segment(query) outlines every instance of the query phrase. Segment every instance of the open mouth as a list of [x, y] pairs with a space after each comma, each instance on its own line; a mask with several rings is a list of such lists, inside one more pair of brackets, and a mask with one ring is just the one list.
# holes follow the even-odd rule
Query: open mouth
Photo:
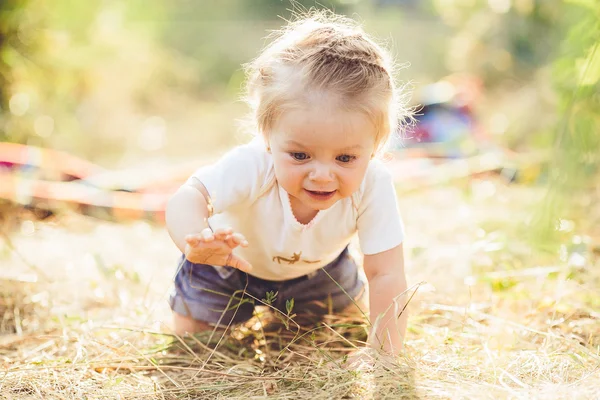
[[318, 200], [327, 200], [331, 198], [335, 195], [336, 191], [314, 191], [305, 189], [306, 193], [312, 198]]

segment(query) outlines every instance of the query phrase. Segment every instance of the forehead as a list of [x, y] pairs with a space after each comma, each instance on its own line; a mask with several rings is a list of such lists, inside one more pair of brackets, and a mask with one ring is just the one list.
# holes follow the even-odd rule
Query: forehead
[[310, 105], [296, 108], [286, 111], [275, 121], [270, 138], [284, 145], [292, 142], [299, 143], [306, 147], [335, 148], [362, 147], [368, 150], [374, 146], [376, 134], [376, 128], [368, 116], [360, 112], [350, 111], [338, 106], [327, 105], [322, 102], [317, 102]]

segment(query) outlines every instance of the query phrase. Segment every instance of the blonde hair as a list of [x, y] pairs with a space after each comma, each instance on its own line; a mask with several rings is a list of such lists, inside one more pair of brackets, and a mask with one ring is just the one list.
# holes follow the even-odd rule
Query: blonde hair
[[362, 111], [370, 118], [376, 128], [376, 146], [379, 151], [388, 140], [391, 133], [397, 130], [399, 119], [410, 115], [401, 102], [402, 97], [393, 80], [393, 63], [388, 53], [364, 32], [355, 21], [324, 11], [310, 11], [271, 35], [272, 41], [255, 60], [245, 65], [246, 75], [246, 100], [251, 108], [256, 130], [266, 137], [279, 115], [302, 102], [309, 105], [310, 97], [317, 93], [332, 95], [339, 105], [351, 110]]

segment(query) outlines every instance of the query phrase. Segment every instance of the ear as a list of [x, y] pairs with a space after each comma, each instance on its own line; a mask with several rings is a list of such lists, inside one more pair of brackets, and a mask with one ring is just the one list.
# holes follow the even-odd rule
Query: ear
[[271, 150], [270, 143], [268, 136], [264, 135], [263, 138], [265, 144], [266, 150], [269, 154], [271, 154]]

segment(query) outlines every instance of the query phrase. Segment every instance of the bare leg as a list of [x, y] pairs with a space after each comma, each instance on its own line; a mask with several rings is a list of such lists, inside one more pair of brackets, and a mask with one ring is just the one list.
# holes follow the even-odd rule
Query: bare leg
[[294, 321], [303, 327], [311, 327], [320, 321], [331, 323], [338, 320], [339, 318], [348, 319], [358, 322], [359, 321], [366, 321], [365, 315], [368, 316], [369, 311], [368, 302], [368, 298], [363, 290], [349, 305], [347, 305], [344, 309], [337, 311], [330, 309], [331, 305], [326, 302], [320, 301], [316, 301], [308, 303], [311, 311], [307, 312], [299, 312], [294, 319]]
[[174, 326], [174, 330], [176, 334], [183, 337], [187, 333], [191, 334], [203, 332], [207, 331], [211, 331], [215, 328], [203, 321], [193, 319], [174, 312], [173, 315]]
[[364, 318], [365, 315], [369, 314], [368, 294], [364, 291], [355, 298], [353, 303], [350, 304], [338, 314], [342, 316], [355, 317], [353, 316]]

